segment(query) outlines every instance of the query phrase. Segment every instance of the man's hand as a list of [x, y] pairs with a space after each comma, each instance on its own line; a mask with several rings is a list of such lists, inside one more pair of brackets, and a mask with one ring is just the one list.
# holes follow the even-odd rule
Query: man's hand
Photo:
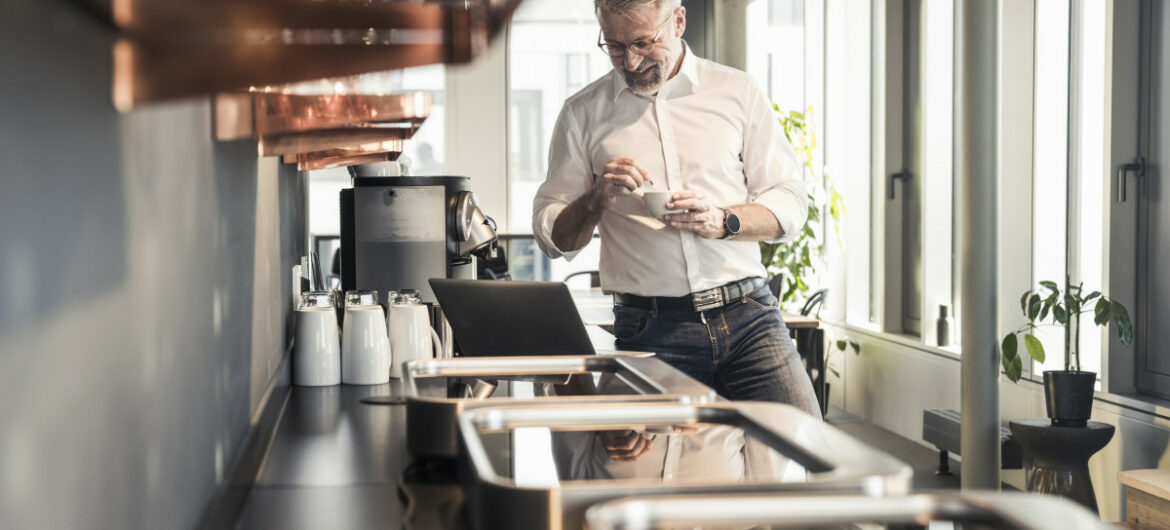
[[636, 461], [653, 449], [655, 436], [641, 431], [623, 430], [621, 431], [599, 431], [600, 437], [610, 458], [616, 461]]
[[694, 190], [682, 190], [673, 193], [672, 200], [665, 205], [667, 209], [686, 209], [685, 213], [666, 214], [665, 221], [673, 228], [694, 232], [704, 238], [715, 239], [722, 237], [724, 233], [724, 212], [705, 198], [702, 194]]
[[592, 192], [591, 210], [600, 210], [612, 206], [618, 197], [631, 193], [644, 185], [653, 183], [649, 172], [632, 159], [618, 157], [610, 160], [605, 167], [605, 173], [595, 180]]

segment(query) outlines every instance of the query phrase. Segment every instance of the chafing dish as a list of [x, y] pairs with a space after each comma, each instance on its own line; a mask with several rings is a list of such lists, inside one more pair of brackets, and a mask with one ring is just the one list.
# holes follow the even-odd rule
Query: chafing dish
[[954, 523], [966, 528], [990, 528], [1010, 530], [1091, 530], [1112, 528], [1082, 506], [1060, 497], [1011, 492], [942, 492], [901, 497], [876, 498], [860, 496], [768, 494], [694, 496], [635, 497], [606, 502], [589, 508], [586, 513], [586, 526], [591, 530], [642, 530], [676, 528], [755, 528], [760, 526], [775, 528], [846, 527], [862, 524], [903, 528], [907, 525], [935, 528], [938, 523]]
[[412, 454], [422, 457], [452, 458], [460, 455], [456, 419], [462, 411], [484, 406], [536, 404], [554, 402], [588, 403], [665, 401], [684, 403], [706, 403], [718, 400], [715, 391], [655, 358], [641, 355], [487, 357], [423, 360], [407, 362], [404, 367], [403, 384], [406, 397], [408, 448]]
[[724, 402], [703, 404], [645, 403], [610, 403], [478, 408], [461, 413], [458, 425], [467, 456], [464, 462], [471, 520], [483, 528], [580, 528], [587, 507], [608, 500], [637, 495], [709, 494], [824, 491], [872, 496], [903, 495], [909, 493], [912, 471], [907, 465], [850, 437], [831, 426], [790, 406], [770, 403]]

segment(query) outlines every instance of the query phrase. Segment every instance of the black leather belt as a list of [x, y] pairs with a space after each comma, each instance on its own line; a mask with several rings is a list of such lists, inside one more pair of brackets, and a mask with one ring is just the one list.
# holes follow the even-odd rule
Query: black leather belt
[[677, 297], [647, 297], [636, 295], [620, 293], [614, 293], [614, 300], [616, 304], [643, 309], [679, 309], [692, 310], [698, 312], [719, 308], [748, 296], [765, 284], [765, 279], [754, 277], [729, 283], [722, 286]]

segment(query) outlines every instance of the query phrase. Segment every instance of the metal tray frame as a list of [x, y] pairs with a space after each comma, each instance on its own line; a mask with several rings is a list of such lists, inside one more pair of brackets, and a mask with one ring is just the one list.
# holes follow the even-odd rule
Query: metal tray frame
[[[875, 496], [904, 496], [910, 491], [912, 471], [909, 466], [852, 438], [841, 431], [793, 407], [777, 403], [723, 402], [706, 404], [630, 403], [480, 408], [463, 412], [459, 418], [459, 427], [466, 454], [463, 464], [471, 518], [481, 528], [541, 529], [548, 528], [580, 529], [587, 508], [600, 502], [637, 495], [803, 492], [831, 492]], [[499, 476], [492, 467], [479, 432], [530, 427], [589, 429], [627, 428], [632, 425], [686, 424], [711, 423], [737, 427], [781, 454], [803, 466], [810, 473], [808, 482], [789, 482], [730, 484], [676, 484], [642, 480], [570, 481], [546, 488], [518, 486], [512, 479]]]
[[1097, 516], [1080, 505], [1063, 498], [1017, 492], [942, 492], [883, 498], [856, 496], [773, 494], [641, 497], [633, 497], [602, 503], [586, 510], [586, 526], [591, 530], [645, 530], [663, 528], [716, 528], [737, 527], [806, 528], [811, 526], [874, 523], [925, 526], [927, 521], [941, 521], [970, 524], [977, 528], [991, 528], [1013, 530], [1102, 530], [1113, 527], [1102, 522]]
[[[693, 403], [710, 403], [720, 400], [715, 391], [651, 355], [595, 355], [591, 356], [550, 356], [486, 357], [420, 360], [407, 362], [404, 366], [403, 382], [407, 413], [407, 446], [412, 455], [427, 458], [455, 458], [461, 454], [456, 420], [463, 411], [486, 406], [529, 406], [554, 403], [658, 402]], [[611, 372], [642, 394], [625, 395], [545, 396], [529, 399], [497, 398], [493, 399], [443, 398], [419, 395], [417, 381], [429, 378], [463, 377], [470, 378], [529, 378], [538, 379], [542, 376], [565, 374], [582, 374], [596, 371]]]

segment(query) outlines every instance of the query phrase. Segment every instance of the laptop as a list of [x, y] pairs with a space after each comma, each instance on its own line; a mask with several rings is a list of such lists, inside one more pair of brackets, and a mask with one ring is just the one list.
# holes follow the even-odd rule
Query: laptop
[[431, 278], [429, 282], [438, 302], [452, 329], [455, 340], [464, 356], [584, 355], [597, 354], [566, 284], [558, 282], [467, 280]]

